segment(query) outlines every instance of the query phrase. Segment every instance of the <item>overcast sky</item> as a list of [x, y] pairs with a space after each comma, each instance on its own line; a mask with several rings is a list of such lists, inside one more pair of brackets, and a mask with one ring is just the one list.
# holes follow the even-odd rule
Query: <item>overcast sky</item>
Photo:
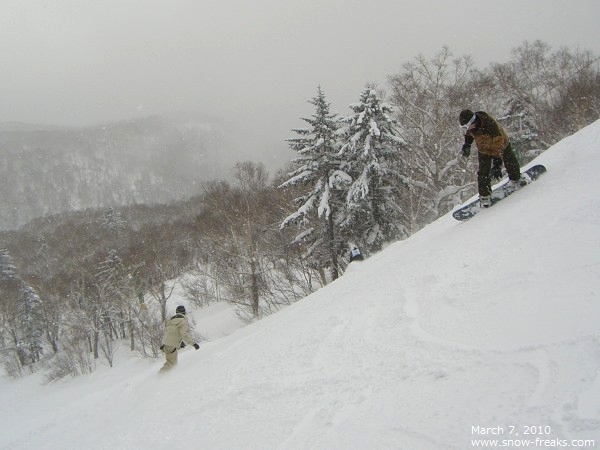
[[510, 58], [510, 50], [528, 40], [542, 39], [555, 48], [566, 46], [600, 53], [600, 0], [501, 0], [491, 1], [431, 0], [414, 1], [402, 0], [0, 0], [0, 120], [66, 125], [85, 125], [181, 110], [195, 110], [225, 119], [243, 120], [260, 134], [268, 135], [271, 144], [293, 136], [291, 129], [303, 125], [299, 118], [314, 112], [308, 102], [321, 84], [334, 112], [348, 114], [348, 105], [357, 100], [367, 81], [385, 85], [388, 75], [398, 72], [403, 64], [421, 53], [429, 58], [446, 45], [456, 56], [470, 54], [481, 69], [491, 61], [504, 62]]

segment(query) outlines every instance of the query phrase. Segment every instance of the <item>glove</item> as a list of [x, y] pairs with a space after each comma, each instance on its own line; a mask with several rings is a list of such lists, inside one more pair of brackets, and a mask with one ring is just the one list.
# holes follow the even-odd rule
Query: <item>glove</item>
[[463, 157], [467, 157], [470, 156], [470, 152], [471, 146], [470, 144], [463, 144], [461, 151]]
[[491, 174], [492, 178], [496, 180], [500, 180], [502, 177], [502, 163], [503, 165], [502, 159], [498, 158], [493, 158], [493, 165], [491, 170]]
[[184, 348], [186, 346], [185, 342], [182, 341], [180, 344], [180, 348]]
[[197, 350], [200, 348], [198, 344], [196, 343], [194, 343], [193, 347]]

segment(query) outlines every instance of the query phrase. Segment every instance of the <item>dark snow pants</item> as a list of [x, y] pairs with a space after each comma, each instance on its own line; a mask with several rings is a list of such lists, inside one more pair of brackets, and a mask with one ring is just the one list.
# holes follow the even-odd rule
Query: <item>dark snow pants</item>
[[[478, 191], [480, 196], [487, 196], [491, 195], [491, 170], [493, 157], [478, 152], [478, 161], [479, 165], [478, 174]], [[503, 151], [502, 159], [510, 180], [516, 181], [520, 179], [520, 165], [510, 143], [509, 143]]]

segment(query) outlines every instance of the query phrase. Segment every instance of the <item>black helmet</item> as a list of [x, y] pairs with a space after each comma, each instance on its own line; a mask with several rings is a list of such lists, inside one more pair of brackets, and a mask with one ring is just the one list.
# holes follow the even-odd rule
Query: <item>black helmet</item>
[[459, 117], [459, 123], [462, 127], [462, 125], [466, 125], [471, 119], [472, 118], [474, 113], [470, 110], [469, 109], [465, 109], [460, 112]]
[[186, 314], [186, 310], [184, 306], [182, 305], [178, 305], [176, 309], [176, 313], [181, 314]]

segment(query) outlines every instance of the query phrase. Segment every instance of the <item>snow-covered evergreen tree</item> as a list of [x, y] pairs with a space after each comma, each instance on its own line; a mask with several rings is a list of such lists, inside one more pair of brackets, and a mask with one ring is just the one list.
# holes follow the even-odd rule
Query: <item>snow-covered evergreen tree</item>
[[33, 289], [25, 283], [18, 274], [15, 264], [6, 249], [0, 249], [0, 319], [0, 340], [2, 347], [13, 352], [4, 361], [7, 372], [12, 375], [21, 374], [23, 368], [39, 360], [42, 352], [42, 334], [43, 326], [41, 322], [41, 303], [40, 299]]
[[301, 207], [283, 220], [281, 228], [294, 223], [302, 226], [302, 231], [295, 240], [307, 243], [309, 258], [313, 260], [316, 267], [330, 267], [333, 280], [339, 276], [338, 255], [340, 251], [340, 239], [338, 229], [338, 219], [340, 210], [343, 205], [342, 188], [348, 185], [351, 179], [348, 174], [340, 170], [339, 145], [336, 133], [338, 126], [336, 115], [330, 113], [330, 107], [320, 86], [316, 96], [309, 102], [317, 108], [312, 117], [302, 119], [311, 126], [307, 129], [294, 129], [301, 137], [289, 139], [290, 147], [301, 155], [293, 161], [298, 167], [289, 174], [290, 178], [279, 187], [283, 188], [297, 186], [307, 187], [307, 192], [295, 200]]
[[43, 326], [42, 321], [41, 300], [33, 288], [23, 284], [19, 298], [19, 311], [18, 318], [21, 325], [19, 328], [21, 332], [18, 351], [24, 364], [30, 364], [39, 361], [42, 351], [42, 334]]
[[16, 278], [16, 268], [7, 250], [0, 248], [0, 280], [10, 280]]
[[113, 233], [117, 233], [125, 227], [126, 223], [122, 218], [121, 212], [111, 207], [106, 212], [103, 218], [103, 225], [105, 229]]
[[115, 249], [110, 249], [105, 260], [101, 262], [97, 276], [98, 281], [100, 286], [104, 292], [120, 300], [124, 294], [126, 275], [126, 270], [122, 260]]
[[399, 175], [400, 157], [399, 149], [405, 146], [404, 140], [398, 136], [392, 114], [392, 107], [383, 102], [379, 94], [371, 85], [363, 91], [359, 102], [350, 106], [354, 114], [341, 120], [344, 126], [340, 130], [344, 139], [339, 154], [343, 162], [341, 169], [352, 177], [352, 183], [345, 198], [345, 216], [342, 225], [355, 242], [367, 253], [380, 250], [384, 242], [406, 237], [407, 233], [402, 223], [402, 212], [398, 203], [400, 187], [405, 180]]

